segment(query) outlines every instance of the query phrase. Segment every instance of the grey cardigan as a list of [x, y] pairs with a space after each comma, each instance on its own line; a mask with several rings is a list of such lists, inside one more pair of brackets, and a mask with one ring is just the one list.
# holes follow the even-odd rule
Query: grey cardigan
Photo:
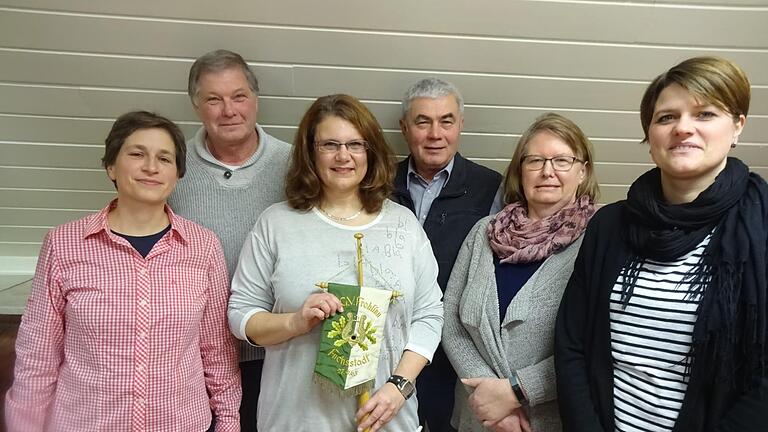
[[[478, 221], [468, 235], [460, 251], [449, 280], [444, 300], [444, 324], [442, 342], [445, 351], [460, 378], [477, 377], [507, 377], [515, 370], [530, 401], [527, 411], [533, 432], [561, 431], [561, 425], [558, 411], [553, 352], [554, 348], [554, 324], [561, 298], [572, 271], [575, 259], [582, 241], [583, 235], [566, 248], [547, 258], [516, 295], [509, 306], [504, 321], [500, 324], [498, 300], [492, 251], [485, 232], [492, 215]], [[461, 432], [486, 430], [476, 418], [468, 405], [469, 392], [459, 380], [456, 387], [456, 399], [452, 423]]]

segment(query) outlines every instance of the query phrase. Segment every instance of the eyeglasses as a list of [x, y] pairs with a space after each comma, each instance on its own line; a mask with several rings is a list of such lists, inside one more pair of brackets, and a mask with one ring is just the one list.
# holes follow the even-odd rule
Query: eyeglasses
[[343, 145], [349, 153], [360, 154], [366, 152], [369, 145], [365, 140], [352, 140], [344, 143], [334, 140], [325, 140], [323, 141], [316, 141], [315, 145], [318, 151], [325, 153], [334, 153], [339, 151]]
[[555, 171], [569, 171], [573, 166], [575, 162], [586, 163], [586, 162], [575, 157], [571, 156], [558, 156], [551, 158], [546, 158], [536, 155], [527, 155], [522, 158], [522, 165], [526, 170], [533, 171], [542, 170], [547, 162], [551, 161], [552, 166]]

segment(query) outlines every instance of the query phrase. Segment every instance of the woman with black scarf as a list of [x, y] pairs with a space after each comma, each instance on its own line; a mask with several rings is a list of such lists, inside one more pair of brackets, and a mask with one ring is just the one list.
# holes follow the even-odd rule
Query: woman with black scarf
[[749, 81], [741, 68], [729, 61], [711, 56], [688, 59], [656, 78], [647, 88], [641, 104], [641, 124], [656, 167], [632, 183], [626, 200], [603, 207], [590, 222], [558, 314], [556, 327], [555, 358], [560, 411], [565, 431], [763, 431], [768, 430], [768, 376], [766, 372], [766, 278], [768, 231], [768, 185], [738, 159], [727, 157], [745, 126], [750, 97]]

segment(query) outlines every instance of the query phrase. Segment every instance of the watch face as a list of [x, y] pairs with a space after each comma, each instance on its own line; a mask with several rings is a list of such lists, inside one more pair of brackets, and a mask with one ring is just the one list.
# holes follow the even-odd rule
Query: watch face
[[407, 400], [411, 395], [412, 395], [415, 389], [413, 383], [407, 380], [404, 380], [401, 387], [401, 391]]
[[394, 375], [389, 378], [388, 382], [390, 382], [396, 386], [406, 400], [410, 398], [414, 392], [415, 388], [412, 382], [405, 378], [397, 375]]

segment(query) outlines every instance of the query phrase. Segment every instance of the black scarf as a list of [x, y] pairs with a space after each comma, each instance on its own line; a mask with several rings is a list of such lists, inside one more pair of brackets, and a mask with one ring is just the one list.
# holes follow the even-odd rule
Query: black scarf
[[645, 173], [632, 184], [628, 193], [626, 219], [622, 234], [630, 247], [630, 257], [625, 265], [622, 300], [627, 305], [643, 259], [648, 258], [663, 262], [677, 259], [694, 249], [712, 232], [712, 236], [704, 252], [702, 269], [695, 270], [688, 276], [695, 297], [702, 296], [697, 310], [698, 316], [694, 326], [691, 359], [699, 372], [719, 379], [723, 384], [746, 388], [755, 370], [765, 373], [766, 315], [766, 279], [768, 228], [768, 187], [761, 177], [753, 173], [738, 159], [728, 158], [726, 166], [718, 175], [713, 183], [692, 202], [678, 205], [667, 204], [662, 194], [660, 170], [655, 168]]

